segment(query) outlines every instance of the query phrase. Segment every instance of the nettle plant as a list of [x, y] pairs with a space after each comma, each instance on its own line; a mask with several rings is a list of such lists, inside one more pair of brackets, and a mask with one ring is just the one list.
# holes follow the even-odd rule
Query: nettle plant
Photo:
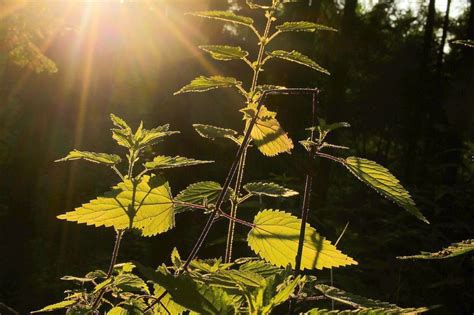
[[[61, 302], [48, 306], [37, 312], [65, 309], [68, 314], [183, 314], [259, 314], [304, 312], [310, 314], [390, 314], [424, 312], [426, 308], [402, 308], [392, 304], [361, 297], [319, 282], [314, 275], [304, 275], [303, 270], [341, 267], [358, 264], [354, 259], [344, 254], [306, 222], [310, 201], [312, 178], [307, 174], [300, 219], [284, 210], [266, 209], [259, 211], [251, 223], [238, 218], [239, 206], [256, 196], [287, 198], [297, 196], [298, 192], [268, 181], [243, 183], [247, 154], [250, 148], [255, 148], [266, 156], [272, 157], [293, 150], [293, 143], [276, 118], [277, 113], [269, 110], [263, 103], [267, 95], [303, 93], [313, 95], [313, 126], [309, 128], [309, 138], [299, 142], [307, 149], [310, 158], [327, 158], [343, 165], [356, 177], [385, 197], [393, 201], [421, 220], [427, 222], [408, 193], [388, 170], [374, 162], [358, 157], [341, 158], [325, 151], [346, 148], [326, 142], [327, 136], [336, 129], [350, 126], [346, 123], [327, 124], [322, 118], [316, 125], [316, 89], [289, 88], [260, 84], [260, 75], [266, 63], [274, 59], [281, 59], [301, 64], [325, 74], [330, 74], [310, 58], [296, 51], [268, 50], [269, 45], [282, 33], [295, 32], [336, 31], [329, 27], [309, 22], [286, 22], [273, 27], [281, 0], [273, 0], [271, 5], [265, 6], [248, 1], [250, 8], [262, 13], [266, 20], [264, 31], [258, 31], [252, 18], [225, 11], [211, 11], [192, 13], [192, 15], [221, 21], [249, 28], [257, 37], [258, 53], [254, 61], [249, 60], [248, 52], [239, 47], [216, 45], [199, 46], [216, 60], [242, 60], [253, 74], [251, 82], [244, 83], [232, 77], [214, 76], [199, 76], [176, 93], [203, 92], [218, 88], [235, 88], [243, 97], [241, 112], [244, 122], [242, 131], [202, 124], [193, 125], [200, 136], [213, 140], [223, 138], [233, 142], [238, 149], [224, 183], [205, 181], [192, 184], [174, 197], [163, 172], [168, 169], [202, 164], [211, 162], [177, 156], [173, 157], [161, 155], [149, 158], [144, 150], [178, 132], [169, 130], [169, 124], [148, 130], [141, 124], [134, 132], [122, 118], [110, 115], [114, 126], [112, 134], [117, 143], [128, 150], [125, 158], [127, 167], [120, 166], [122, 159], [119, 155], [74, 150], [59, 162], [81, 159], [111, 167], [121, 180], [110, 192], [58, 217], [59, 219], [96, 226], [113, 227], [116, 231], [116, 239], [108, 271], [95, 270], [82, 277], [65, 276], [61, 279], [78, 283], [77, 288], [66, 292], [66, 298]], [[186, 259], [182, 259], [176, 247], [171, 254], [171, 266], [161, 265], [157, 269], [144, 266], [137, 262], [117, 263], [123, 234], [133, 229], [145, 236], [154, 236], [174, 228], [176, 214], [193, 209], [201, 210], [208, 220]], [[227, 241], [223, 258], [197, 259], [197, 255], [213, 225], [222, 223], [222, 218], [228, 221]], [[232, 259], [235, 224], [241, 224], [249, 228], [247, 240], [249, 246], [258, 256]], [[329, 311], [315, 305], [320, 300], [332, 300], [343, 305], [341, 311]]]

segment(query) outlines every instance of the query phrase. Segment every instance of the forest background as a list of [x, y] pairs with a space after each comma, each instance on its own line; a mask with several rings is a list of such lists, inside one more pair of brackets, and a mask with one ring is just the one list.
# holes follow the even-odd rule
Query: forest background
[[[112, 152], [116, 150], [110, 137], [109, 113], [115, 113], [137, 126], [142, 119], [147, 126], [169, 123], [182, 133], [161, 147], [167, 153], [217, 161], [212, 165], [174, 171], [168, 176], [176, 193], [190, 183], [205, 180], [222, 180], [236, 149], [226, 143], [204, 141], [194, 131], [191, 124], [198, 123], [238, 127], [241, 123], [237, 110], [241, 104], [236, 91], [220, 90], [206, 96], [194, 95], [172, 96], [174, 92], [199, 74], [244, 76], [241, 66], [233, 62], [220, 64], [208, 59], [196, 46], [203, 44], [228, 44], [246, 47], [247, 29], [216, 25], [183, 14], [194, 10], [239, 10], [242, 15], [252, 15], [241, 0], [195, 0], [190, 1], [164, 1], [30, 2], [0, 1], [0, 300], [23, 314], [60, 299], [67, 285], [58, 279], [65, 274], [80, 275], [89, 270], [107, 266], [114, 232], [108, 229], [96, 229], [58, 221], [55, 217], [106, 190], [114, 183], [113, 174], [99, 167], [88, 167], [82, 163], [58, 164], [52, 162], [73, 149]], [[279, 46], [295, 47], [331, 71], [330, 77], [292, 64], [269, 64], [263, 80], [289, 87], [317, 87], [321, 89], [318, 114], [329, 122], [348, 121], [354, 127], [338, 134], [340, 141], [351, 146], [351, 151], [387, 166], [404, 184], [432, 225], [422, 224], [365, 188], [343, 170], [323, 161], [307, 166], [303, 149], [270, 159], [257, 155], [250, 156], [246, 175], [249, 180], [266, 178], [302, 192], [304, 174], [308, 168], [317, 175], [309, 221], [324, 235], [335, 241], [348, 221], [349, 227], [339, 246], [345, 253], [358, 258], [360, 266], [334, 271], [335, 284], [343, 283], [346, 290], [402, 305], [444, 305], [435, 311], [441, 314], [473, 314], [473, 254], [442, 261], [399, 261], [396, 256], [432, 251], [473, 236], [474, 172], [474, 49], [454, 44], [455, 39], [474, 39], [474, 0], [417, 1], [305, 0], [286, 4], [278, 19], [285, 21], [312, 21], [337, 28], [339, 33], [325, 32], [280, 37]], [[146, 265], [155, 266], [167, 260], [174, 245], [185, 254], [205, 222], [198, 212], [183, 214], [174, 230], [154, 238], [142, 238], [128, 234], [120, 255], [122, 261], [138, 259]], [[293, 139], [304, 139], [309, 120], [310, 101], [304, 97], [272, 97], [269, 107], [278, 111], [281, 123]], [[224, 227], [213, 230], [200, 257], [220, 256], [225, 245]], [[236, 256], [247, 256], [251, 254], [243, 242], [236, 242]], [[280, 202], [297, 214], [299, 202], [297, 198]], [[237, 241], [245, 239], [244, 231], [237, 230]], [[322, 279], [330, 277], [327, 270], [316, 274]], [[263, 200], [253, 206], [261, 208]]]

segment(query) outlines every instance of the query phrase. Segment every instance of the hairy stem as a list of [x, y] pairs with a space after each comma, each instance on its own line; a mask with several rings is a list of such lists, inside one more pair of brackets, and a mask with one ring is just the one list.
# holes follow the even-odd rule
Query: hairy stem
[[[271, 25], [273, 20], [273, 10], [266, 12], [267, 21], [263, 35], [259, 39], [259, 45], [260, 45], [257, 59], [253, 68], [253, 76], [248, 98], [247, 100], [248, 104], [251, 101], [250, 98], [254, 93], [257, 87], [259, 74], [263, 65], [263, 58], [266, 45], [267, 44]], [[247, 145], [245, 145], [244, 150], [239, 162], [234, 189], [235, 194], [230, 211], [230, 216], [236, 218], [239, 205], [240, 190], [241, 188], [247, 154]], [[224, 261], [227, 263], [231, 261], [235, 231], [235, 222], [232, 220], [229, 221]], [[249, 122], [247, 121], [245, 126], [244, 133], [246, 133], [249, 127]]]
[[[122, 230], [117, 231], [117, 232], [114, 246], [110, 263], [109, 268], [107, 272], [107, 276], [105, 280], [104, 281], [108, 280], [112, 275], [114, 267], [116, 264], [118, 256], [120, 246], [123, 235], [125, 231], [123, 230]], [[106, 286], [99, 291], [97, 296], [93, 304], [91, 311], [93, 312], [97, 309], [104, 294], [106, 289]]]

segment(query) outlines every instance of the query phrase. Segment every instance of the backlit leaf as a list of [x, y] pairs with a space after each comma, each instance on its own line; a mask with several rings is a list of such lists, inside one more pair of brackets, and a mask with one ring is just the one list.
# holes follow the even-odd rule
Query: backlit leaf
[[422, 252], [418, 255], [406, 256], [400, 256], [396, 259], [422, 259], [426, 260], [443, 259], [454, 257], [465, 254], [469, 252], [474, 251], [474, 239], [469, 239], [460, 242], [454, 243], [447, 247], [439, 251], [435, 252]]
[[202, 17], [219, 20], [226, 22], [234, 23], [249, 26], [253, 24], [253, 19], [249, 17], [238, 15], [230, 11], [220, 11], [214, 10], [216, 11], [204, 11], [189, 13], [188, 14], [195, 16]]
[[182, 88], [178, 91], [174, 93], [174, 95], [191, 92], [203, 92], [219, 88], [226, 88], [241, 85], [241, 82], [237, 81], [234, 77], [213, 76], [209, 77], [203, 76], [199, 76], [191, 81], [190, 83]]
[[397, 309], [403, 310], [396, 305], [385, 302], [380, 301], [367, 298], [350, 293], [334, 287], [327, 285], [319, 284], [315, 286], [317, 290], [321, 292], [325, 296], [330, 299], [343, 304], [349, 305], [352, 307], [360, 309], [363, 308], [374, 308]]
[[147, 284], [142, 279], [135, 275], [128, 272], [124, 272], [114, 277], [113, 285], [119, 289], [125, 292], [135, 292], [139, 293], [141, 292], [150, 293]]
[[277, 184], [269, 182], [253, 182], [244, 185], [243, 188], [250, 193], [257, 195], [263, 195], [273, 197], [291, 197], [299, 194], [298, 192], [291, 189], [286, 188]]
[[337, 30], [331, 27], [311, 22], [303, 21], [298, 21], [296, 22], [286, 22], [280, 25], [276, 26], [276, 30], [277, 29], [282, 32], [305, 32], [326, 31], [336, 31], [337, 33]]
[[238, 144], [240, 144], [238, 138], [237, 139], [238, 133], [238, 132], [234, 130], [230, 129], [223, 128], [210, 125], [197, 124], [193, 124], [193, 126], [198, 134], [203, 137], [209, 139], [214, 140], [217, 138], [226, 138], [230, 139]]
[[[260, 110], [258, 118], [251, 132], [251, 137], [261, 153], [267, 156], [274, 156], [284, 152], [289, 153], [293, 148], [293, 142], [288, 136], [286, 132], [282, 129], [280, 124], [276, 118], [276, 113], [270, 111], [263, 105]], [[250, 119], [255, 116], [255, 108], [251, 107], [248, 107], [241, 110], [246, 116], [246, 119]]]
[[[84, 205], [57, 217], [60, 219], [97, 226], [113, 227], [118, 230], [130, 228], [136, 228], [141, 230], [144, 236], [150, 236], [165, 232], [174, 226], [174, 214], [172, 203], [171, 195], [168, 183], [162, 177], [153, 176], [143, 176], [140, 182], [134, 185], [130, 179], [115, 186], [111, 192], [106, 193], [103, 197], [99, 197]], [[133, 195], [136, 198], [132, 201]]]
[[272, 276], [282, 271], [280, 270], [283, 270], [279, 268], [262, 260], [258, 259], [259, 260], [251, 260], [243, 264], [239, 267], [239, 270], [245, 271], [249, 271], [255, 273], [256, 273], [266, 278], [267, 277]]
[[211, 287], [195, 282], [190, 275], [184, 274], [176, 276], [169, 274], [162, 266], [155, 271], [151, 268], [139, 267], [148, 279], [162, 287], [170, 294], [174, 302], [192, 311], [202, 314], [234, 314], [234, 308], [235, 300], [218, 287]]
[[[215, 203], [222, 188], [220, 184], [216, 182], [210, 181], [205, 181], [203, 182], [198, 182], [190, 185], [176, 196], [175, 199], [177, 201], [195, 204], [203, 205], [205, 201], [209, 204]], [[188, 210], [192, 209], [184, 205], [175, 204], [175, 212], [178, 213]]]
[[136, 132], [133, 137], [134, 143], [134, 148], [139, 149], [156, 144], [162, 141], [164, 137], [179, 133], [179, 131], [169, 131], [169, 124], [166, 124], [149, 130], [145, 129], [141, 129], [140, 132]]
[[112, 166], [121, 162], [121, 158], [117, 155], [113, 154], [102, 153], [98, 153], [85, 151], [73, 150], [65, 157], [61, 159], [56, 160], [55, 162], [69, 161], [73, 160], [77, 160], [81, 159], [100, 164], [103, 164], [108, 166]]
[[75, 300], [66, 300], [61, 302], [60, 302], [49, 305], [39, 310], [31, 312], [32, 314], [37, 313], [49, 312], [53, 311], [70, 307], [76, 304], [78, 302]]
[[355, 157], [349, 157], [344, 160], [343, 164], [348, 168], [350, 172], [360, 180], [375, 190], [383, 196], [393, 201], [400, 206], [419, 219], [426, 223], [430, 223], [427, 220], [416, 206], [409, 193], [387, 169], [380, 165], [372, 161], [366, 159]]
[[270, 56], [286, 60], [292, 62], [293, 62], [306, 66], [318, 71], [324, 73], [328, 75], [330, 74], [328, 70], [325, 69], [318, 64], [307, 56], [304, 55], [299, 52], [295, 51], [294, 50], [290, 52], [282, 50], [277, 50], [269, 53], [267, 54]]
[[[166, 294], [161, 300], [161, 303], [157, 303], [154, 308], [154, 314], [160, 315], [163, 314], [168, 314], [166, 310], [169, 312], [173, 315], [179, 315], [186, 311], [186, 308], [174, 302], [174, 301], [170, 294]], [[160, 297], [165, 291], [165, 289], [159, 285], [155, 284], [153, 285], [154, 289], [154, 294], [152, 294], [156, 297]], [[165, 311], [164, 306], [166, 309]]]
[[211, 54], [212, 57], [217, 60], [227, 61], [235, 59], [242, 59], [249, 55], [247, 51], [241, 49], [241, 47], [232, 46], [218, 45], [203, 45], [198, 47]]
[[429, 310], [428, 308], [408, 308], [401, 310], [396, 310], [381, 308], [369, 308], [365, 309], [345, 310], [330, 310], [324, 309], [314, 308], [303, 314], [306, 315], [401, 315], [399, 314], [408, 315], [414, 315], [423, 313]]
[[[289, 264], [294, 268], [298, 244], [300, 230], [301, 220], [291, 214], [276, 210], [263, 210], [256, 215], [254, 219], [255, 226], [248, 234], [248, 242], [253, 251], [266, 260], [277, 266], [284, 267]], [[357, 264], [356, 261], [342, 253], [333, 245], [323, 237], [318, 234], [314, 228], [307, 224], [306, 228], [301, 266], [302, 269], [318, 269], [336, 267]]]
[[191, 166], [201, 164], [212, 163], [215, 161], [208, 161], [198, 160], [177, 156], [173, 157], [167, 156], [160, 156], [155, 157], [152, 161], [144, 163], [144, 166], [148, 169], [155, 169], [153, 170], [166, 169], [180, 167]]

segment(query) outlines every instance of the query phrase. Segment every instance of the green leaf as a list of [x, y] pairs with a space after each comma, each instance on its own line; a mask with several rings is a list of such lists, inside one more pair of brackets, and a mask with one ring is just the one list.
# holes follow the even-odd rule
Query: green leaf
[[208, 77], [204, 76], [200, 76], [194, 79], [187, 85], [182, 88], [178, 91], [173, 94], [175, 95], [183, 93], [196, 92], [203, 92], [208, 91], [213, 89], [222, 88], [235, 87], [233, 86], [241, 85], [241, 82], [232, 77], [214, 76]]
[[273, 308], [287, 301], [291, 296], [295, 290], [297, 286], [304, 282], [304, 277], [298, 276], [290, 281], [279, 285], [279, 289], [276, 294], [272, 294], [272, 297], [270, 301], [263, 309], [264, 314], [270, 313]]
[[169, 274], [162, 266], [155, 271], [150, 268], [143, 267], [139, 267], [144, 274], [152, 281], [165, 289], [171, 296], [174, 302], [192, 311], [203, 314], [234, 314], [234, 308], [235, 300], [218, 287], [211, 287], [197, 283], [187, 274], [183, 274], [176, 276]]
[[36, 313], [49, 312], [53, 311], [70, 307], [76, 304], [78, 302], [75, 300], [66, 300], [61, 302], [60, 302], [49, 305], [39, 310], [31, 312], [32, 314]]
[[474, 239], [469, 239], [460, 242], [454, 243], [447, 247], [439, 251], [435, 252], [423, 252], [419, 255], [405, 256], [400, 256], [396, 259], [422, 259], [426, 260], [443, 259], [454, 257], [465, 254], [469, 252], [474, 251]]
[[98, 153], [85, 151], [73, 150], [65, 157], [61, 159], [56, 160], [55, 162], [69, 161], [83, 159], [94, 163], [103, 164], [108, 166], [112, 166], [121, 162], [121, 158], [117, 155], [113, 154], [102, 153]]
[[169, 131], [169, 124], [167, 124], [148, 130], [139, 128], [133, 137], [133, 144], [135, 149], [139, 149], [156, 144], [162, 141], [164, 137], [180, 133], [179, 131]]
[[226, 22], [234, 23], [243, 25], [247, 26], [251, 26], [254, 22], [252, 18], [244, 16], [237, 15], [234, 13], [230, 11], [220, 11], [214, 10], [216, 11], [202, 11], [198, 12], [188, 13], [190, 15], [207, 18], [219, 20]]
[[409, 308], [402, 310], [404, 311], [395, 310], [380, 308], [356, 309], [357, 310], [330, 310], [324, 309], [314, 308], [305, 313], [307, 315], [399, 315], [397, 314], [412, 315], [419, 314], [425, 312], [429, 310], [428, 308]]
[[299, 194], [298, 192], [291, 189], [286, 188], [277, 184], [269, 182], [253, 182], [244, 185], [243, 188], [248, 192], [255, 195], [263, 195], [271, 197], [291, 197]]
[[113, 281], [113, 285], [119, 289], [124, 292], [147, 293], [149, 294], [149, 290], [147, 285], [141, 278], [131, 273], [125, 272], [116, 276]]
[[[254, 219], [255, 227], [248, 233], [248, 242], [253, 251], [266, 260], [277, 266], [283, 267], [289, 264], [294, 267], [298, 244], [300, 230], [301, 220], [291, 214], [276, 210], [263, 210], [256, 215]], [[323, 237], [318, 234], [314, 228], [307, 224], [305, 232], [304, 244], [301, 265], [302, 269], [315, 269], [329, 268], [357, 264], [356, 261], [340, 252], [338, 249]]]
[[217, 138], [227, 138], [233, 141], [237, 144], [240, 145], [239, 139], [237, 138], [238, 134], [238, 132], [234, 130], [230, 129], [223, 128], [210, 125], [197, 124], [193, 124], [193, 126], [198, 134], [202, 137], [212, 140], [214, 140]]
[[[202, 182], [198, 182], [190, 185], [185, 189], [178, 194], [175, 198], [176, 201], [202, 205], [205, 203], [207, 204], [211, 204], [216, 202], [222, 188], [220, 184], [216, 182], [210, 181], [206, 181]], [[175, 207], [175, 212], [178, 213], [188, 210], [192, 210], [188, 207], [177, 204]], [[232, 190], [229, 189], [228, 196]]]
[[140, 124], [135, 133], [132, 133], [132, 130], [124, 120], [112, 114], [111, 115], [111, 119], [113, 123], [117, 128], [112, 128], [112, 136], [116, 141], [119, 145], [131, 149], [138, 150], [148, 146], [150, 146], [162, 141], [163, 137], [179, 133], [178, 131], [169, 131], [169, 123], [149, 130], [143, 128], [143, 123]]
[[268, 54], [269, 56], [278, 58], [292, 62], [293, 62], [306, 66], [323, 73], [330, 75], [329, 71], [325, 69], [308, 57], [294, 50], [290, 52], [282, 50], [277, 50], [269, 53]]
[[318, 122], [319, 122], [318, 126], [308, 128], [305, 130], [314, 131], [321, 131], [328, 132], [328, 133], [334, 130], [342, 128], [348, 128], [352, 126], [347, 122], [339, 122], [328, 124], [324, 119], [320, 118], [318, 118]]
[[396, 305], [385, 302], [380, 301], [367, 298], [353, 294], [331, 286], [327, 285], [320, 284], [315, 286], [318, 291], [319, 291], [326, 297], [337, 302], [348, 305], [352, 307], [360, 309], [367, 308], [377, 308], [392, 309], [392, 310], [396, 309], [403, 310]]
[[151, 175], [153, 176], [143, 176], [139, 183], [133, 184], [131, 180], [127, 180], [115, 186], [111, 192], [106, 193], [103, 197], [99, 197], [73, 211], [57, 216], [60, 219], [97, 226], [113, 227], [118, 230], [130, 228], [139, 228], [144, 236], [150, 236], [165, 232], [174, 226], [174, 214], [171, 197], [170, 189], [168, 183], [162, 177]]
[[[276, 118], [276, 113], [268, 110], [265, 106], [262, 106], [260, 110], [258, 118], [251, 132], [251, 137], [260, 152], [266, 156], [275, 156], [281, 153], [290, 153], [294, 146], [292, 141], [285, 132]], [[251, 120], [255, 116], [256, 110], [254, 107], [247, 107], [241, 110], [245, 115], [245, 119]]]
[[428, 220], [423, 215], [416, 206], [409, 193], [387, 169], [380, 165], [372, 161], [366, 159], [355, 157], [349, 157], [342, 161], [343, 163], [353, 175], [383, 196], [393, 201], [397, 204], [422, 221], [429, 224]]
[[[159, 303], [155, 305], [153, 314], [161, 315], [162, 314], [168, 314], [166, 311], [167, 309], [170, 314], [174, 315], [179, 315], [186, 311], [186, 308], [180, 305], [175, 302], [174, 301], [170, 294], [166, 294], [161, 300], [161, 303]], [[165, 289], [157, 284], [154, 284], [154, 294], [152, 294], [156, 297], [160, 297], [165, 291]], [[166, 309], [166, 310], [162, 306], [163, 304]]]
[[199, 48], [211, 54], [212, 57], [217, 60], [227, 61], [237, 59], [242, 59], [248, 56], [248, 52], [241, 49], [241, 47], [236, 46], [214, 45], [200, 45]]
[[303, 21], [298, 21], [296, 22], [286, 22], [280, 25], [276, 26], [276, 30], [277, 29], [282, 32], [305, 32], [326, 31], [333, 31], [337, 32], [337, 29], [323, 25], [311, 22]]
[[247, 262], [243, 264], [239, 267], [239, 270], [243, 271], [247, 271], [259, 274], [260, 275], [265, 278], [268, 277], [273, 276], [278, 273], [280, 273], [282, 269], [278, 268], [273, 265], [268, 263], [263, 260], [257, 259], [259, 260], [252, 260]]
[[117, 128], [125, 130], [129, 130], [131, 133], [131, 129], [127, 123], [121, 118], [113, 114], [110, 114], [110, 119], [111, 117], [112, 122]]
[[474, 40], [456, 40], [452, 42], [452, 43], [465, 46], [469, 47], [474, 48]]
[[151, 162], [147, 162], [143, 165], [148, 169], [158, 170], [161, 169], [166, 169], [180, 167], [191, 166], [201, 164], [213, 163], [215, 161], [208, 161], [198, 160], [177, 156], [173, 157], [167, 156], [160, 156], [155, 157]]
[[143, 301], [136, 299], [134, 299], [129, 301], [120, 303], [118, 307], [117, 305], [107, 312], [107, 315], [142, 315], [144, 314], [144, 310], [145, 308], [146, 310], [147, 306]]

